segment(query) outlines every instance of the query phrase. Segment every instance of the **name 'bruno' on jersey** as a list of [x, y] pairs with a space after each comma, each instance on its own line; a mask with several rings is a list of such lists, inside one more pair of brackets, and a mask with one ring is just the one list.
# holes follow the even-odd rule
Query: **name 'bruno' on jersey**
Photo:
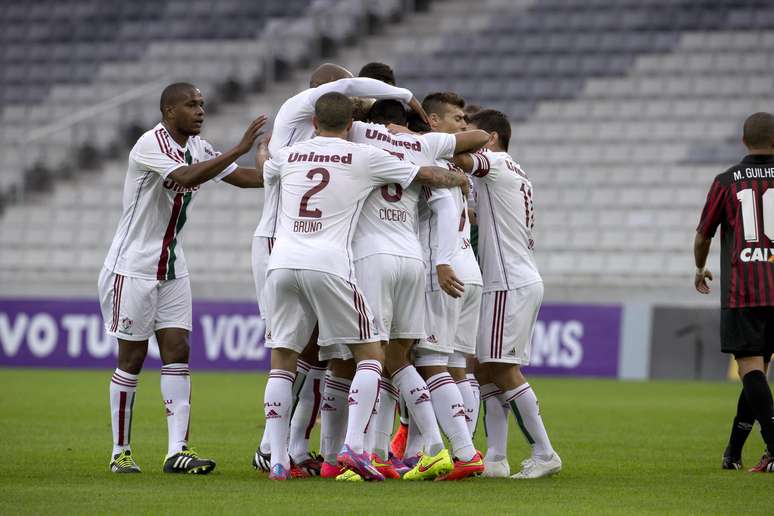
[[352, 241], [361, 211], [367, 197], [376, 188], [389, 184], [396, 184], [405, 190], [409, 187], [420, 167], [399, 159], [376, 147], [354, 143], [339, 138], [319, 136], [282, 149], [264, 165], [265, 181], [280, 182], [280, 212], [276, 243], [272, 250], [268, 269], [290, 269], [313, 270], [334, 274], [354, 283]]
[[[367, 197], [357, 227], [353, 242], [354, 260], [375, 254], [390, 254], [423, 260], [423, 253], [417, 234], [417, 210], [421, 189], [420, 185], [413, 185], [405, 189], [397, 184], [389, 184], [375, 190]], [[410, 134], [391, 134], [384, 125], [354, 122], [349, 137], [353, 142], [371, 145], [384, 150], [397, 158], [419, 166], [432, 165], [440, 158], [453, 156], [456, 140], [452, 135], [441, 133], [428, 133], [424, 135]]]
[[[188, 272], [180, 235], [187, 220], [189, 207], [200, 186], [188, 188], [175, 183], [169, 176], [177, 168], [211, 159], [219, 155], [208, 142], [196, 136], [189, 137], [184, 148], [177, 144], [170, 136], [164, 125], [160, 123], [140, 137], [130, 152], [123, 194], [123, 209], [120, 221], [104, 264], [106, 269], [121, 275], [146, 279], [167, 280], [188, 276]], [[238, 166], [232, 163], [214, 179], [218, 181], [235, 170]]]
[[505, 152], [481, 151], [471, 155], [478, 165], [478, 171], [473, 174], [477, 185], [477, 214], [479, 230], [478, 247], [485, 292], [515, 289], [542, 281], [534, 258], [532, 229], [534, 225], [534, 216], [532, 184], [520, 166]]
[[737, 308], [763, 306], [774, 306], [774, 155], [748, 155], [740, 162], [715, 178], [708, 194], [697, 231], [708, 239], [713, 237], [719, 225], [721, 229], [721, 302], [723, 308]]

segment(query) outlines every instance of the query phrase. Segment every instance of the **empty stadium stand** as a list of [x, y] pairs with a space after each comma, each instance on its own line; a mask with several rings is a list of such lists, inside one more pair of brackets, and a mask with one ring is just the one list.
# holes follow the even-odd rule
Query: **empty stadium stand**
[[[91, 123], [72, 123], [64, 133], [44, 138], [47, 159], [60, 161], [85, 134], [105, 145], [115, 139], [123, 123], [134, 120], [149, 127], [157, 113], [158, 85], [146, 79], [191, 78], [213, 92], [226, 76], [245, 86], [246, 94], [239, 103], [224, 105], [206, 121], [205, 136], [221, 146], [236, 142], [249, 118], [260, 112], [274, 112], [285, 98], [304, 87], [308, 64], [317, 64], [321, 38], [336, 37], [339, 45], [359, 36], [358, 44], [343, 49], [335, 59], [355, 70], [371, 59], [394, 63], [399, 82], [420, 96], [434, 90], [456, 90], [472, 102], [506, 111], [514, 121], [511, 152], [535, 182], [536, 253], [551, 300], [665, 300], [693, 302], [691, 245], [695, 226], [711, 177], [742, 157], [740, 126], [746, 114], [770, 108], [774, 95], [774, 4], [758, 0], [488, 0], [474, 3], [456, 0], [434, 2], [429, 13], [407, 15], [378, 34], [363, 37], [368, 7], [355, 2], [280, 2], [283, 12], [239, 14], [238, 18], [268, 21], [263, 32], [241, 22], [230, 31], [210, 27], [191, 41], [177, 29], [160, 35], [144, 23], [153, 13], [133, 13], [100, 36], [109, 50], [82, 50], [97, 55], [98, 71], [74, 71], [63, 80], [34, 86], [23, 98], [3, 83], [2, 139], [9, 141], [94, 104], [134, 90], [137, 96], [102, 114], [104, 134]], [[7, 292], [94, 294], [97, 274], [118, 218], [127, 147], [98, 171], [59, 184], [53, 193], [34, 196], [0, 215], [0, 287]], [[184, 238], [195, 296], [248, 298], [252, 292], [249, 245], [262, 202], [261, 192], [240, 191], [225, 185], [208, 185], [199, 197]], [[210, 3], [168, 1], [163, 12], [195, 24], [198, 17], [178, 12], [184, 4], [196, 13]], [[3, 59], [20, 60], [33, 51], [4, 39]], [[292, 70], [289, 81], [275, 82], [275, 55], [283, 55]], [[225, 19], [233, 18], [242, 4], [276, 4], [233, 1], [218, 3]], [[396, 18], [405, 4], [399, 1], [377, 15]], [[117, 34], [131, 34], [138, 47], [122, 49]], [[101, 2], [82, 2], [83, 12], [98, 12]], [[261, 77], [263, 91], [246, 88]], [[41, 48], [57, 48], [57, 43], [40, 41]], [[711, 255], [710, 266], [718, 271], [717, 254]], [[37, 94], [38, 103], [31, 108], [27, 101]], [[13, 25], [4, 14], [3, 27]]]

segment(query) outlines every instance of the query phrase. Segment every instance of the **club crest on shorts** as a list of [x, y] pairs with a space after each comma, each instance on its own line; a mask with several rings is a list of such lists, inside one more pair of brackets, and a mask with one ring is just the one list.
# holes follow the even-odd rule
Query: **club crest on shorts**
[[131, 334], [128, 330], [130, 329], [133, 323], [133, 322], [130, 318], [126, 317], [123, 318], [119, 320], [119, 327], [122, 332], [124, 333]]

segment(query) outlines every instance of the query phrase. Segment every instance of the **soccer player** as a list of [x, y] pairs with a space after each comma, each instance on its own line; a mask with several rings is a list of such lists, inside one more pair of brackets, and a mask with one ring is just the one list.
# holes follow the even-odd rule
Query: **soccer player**
[[[484, 469], [483, 459], [473, 446], [471, 429], [468, 423], [468, 405], [473, 406], [476, 402], [466, 376], [466, 355], [475, 351], [475, 334], [478, 323], [482, 280], [478, 265], [470, 247], [466, 197], [461, 188], [426, 190], [427, 205], [432, 206], [436, 203], [444, 203], [444, 208], [434, 211], [420, 208], [419, 217], [420, 239], [423, 245], [427, 267], [426, 292], [426, 338], [419, 341], [415, 349], [415, 364], [431, 391], [433, 406], [442, 429], [449, 439], [455, 456], [454, 470], [444, 478], [452, 480], [482, 473]], [[432, 93], [423, 99], [423, 108], [428, 114], [428, 121], [432, 131], [454, 134], [464, 130], [466, 126], [463, 110], [464, 100], [455, 93]], [[457, 228], [458, 242], [451, 256], [450, 267], [433, 267], [439, 251], [434, 219]], [[406, 455], [413, 456], [419, 442], [412, 440], [410, 431]], [[440, 166], [453, 167], [449, 161], [438, 160]], [[449, 296], [444, 290], [457, 290], [457, 296]], [[452, 270], [457, 274], [452, 277], [447, 272]]]
[[722, 469], [742, 469], [742, 448], [757, 419], [767, 449], [757, 466], [751, 472], [774, 472], [774, 404], [766, 375], [774, 348], [774, 114], [759, 112], [748, 117], [744, 124], [742, 140], [749, 152], [742, 161], [716, 177], [711, 185], [698, 227], [694, 245], [696, 270], [694, 282], [696, 290], [705, 295], [711, 291], [707, 282], [713, 276], [705, 266], [711, 243], [718, 226], [721, 226], [721, 351], [734, 355], [743, 385], [728, 445], [723, 454]]
[[[484, 285], [477, 345], [482, 399], [495, 395], [501, 403], [509, 406], [524, 436], [532, 448], [531, 456], [522, 463], [522, 470], [511, 477], [519, 479], [537, 478], [553, 474], [561, 470], [561, 459], [552, 447], [539, 411], [536, 395], [522, 374], [521, 367], [529, 364], [532, 334], [543, 295], [543, 283], [534, 260], [532, 231], [534, 219], [532, 184], [520, 166], [512, 160], [507, 152], [511, 133], [510, 124], [505, 115], [496, 110], [484, 110], [470, 117], [470, 127], [486, 130], [491, 135], [485, 152], [460, 155], [454, 161], [475, 178], [478, 194], [479, 254], [484, 274]], [[507, 476], [511, 472], [506, 458], [507, 440], [507, 415], [499, 406], [490, 416], [501, 418], [500, 423], [489, 427], [490, 415], [487, 411], [488, 448], [486, 460], [487, 476]]]
[[[421, 197], [421, 189], [417, 184], [405, 190], [398, 185], [386, 185], [370, 194], [366, 200], [353, 242], [355, 269], [359, 284], [369, 305], [375, 312], [378, 329], [386, 350], [385, 368], [391, 379], [383, 378], [378, 412], [368, 431], [375, 435], [374, 464], [382, 466], [380, 471], [395, 474], [388, 461], [389, 439], [392, 432], [395, 403], [400, 391], [408, 401], [408, 409], [415, 419], [424, 438], [424, 452], [419, 463], [403, 477], [409, 479], [435, 478], [451, 471], [453, 464], [443, 445], [434, 414], [428, 387], [409, 360], [410, 351], [416, 340], [424, 337], [424, 302], [425, 270], [421, 245], [415, 230], [417, 206]], [[415, 165], [430, 165], [443, 158], [451, 158], [455, 152], [466, 152], [480, 149], [489, 139], [485, 131], [472, 131], [455, 134], [429, 133], [423, 135], [390, 133], [386, 126], [390, 124], [406, 125], [406, 113], [399, 101], [381, 100], [374, 104], [369, 115], [371, 123], [355, 123], [350, 133], [351, 141], [375, 146]], [[436, 259], [435, 267], [453, 276], [449, 268], [458, 237], [457, 228], [453, 226], [438, 238], [449, 241], [446, 247], [450, 248], [447, 259]], [[458, 295], [457, 291], [447, 283], [448, 295]]]
[[351, 242], [363, 203], [372, 190], [386, 184], [398, 184], [405, 189], [415, 182], [440, 187], [459, 186], [468, 181], [464, 176], [438, 167], [419, 167], [398, 159], [379, 149], [345, 141], [352, 124], [352, 102], [343, 94], [330, 92], [316, 101], [314, 121], [319, 136], [278, 151], [264, 166], [263, 174], [267, 182], [279, 181], [281, 193], [278, 236], [269, 262], [265, 298], [268, 302], [268, 331], [271, 335], [272, 365], [264, 397], [266, 424], [270, 437], [271, 459], [270, 479], [281, 480], [289, 478], [289, 460], [287, 444], [288, 422], [297, 357], [306, 345], [315, 325], [319, 325], [319, 343], [320, 347], [346, 345], [358, 365], [348, 393], [349, 411], [345, 443], [337, 458], [340, 465], [352, 469], [365, 480], [384, 480], [383, 476], [372, 466], [370, 457], [363, 452], [365, 430], [376, 402], [382, 369], [383, 355], [372, 313], [357, 284], [352, 261]]
[[[393, 69], [387, 64], [379, 62], [370, 62], [363, 66], [358, 74], [359, 77], [367, 77], [378, 80], [390, 85], [395, 86], [396, 84], [396, 80]], [[405, 125], [405, 121], [404, 123], [400, 125]]]
[[[405, 102], [422, 116], [426, 116], [418, 101], [409, 90], [392, 86], [371, 78], [353, 78], [351, 72], [335, 64], [327, 63], [318, 67], [310, 76], [310, 87], [285, 101], [276, 115], [268, 151], [273, 157], [284, 147], [312, 138], [316, 132], [312, 122], [315, 103], [324, 93], [337, 92], [349, 96], [395, 99]], [[296, 475], [319, 475], [321, 461], [309, 454], [308, 442], [320, 405], [321, 387], [324, 381], [325, 364], [318, 359], [317, 335], [312, 333], [309, 344], [300, 357], [294, 389], [298, 400], [293, 412], [290, 437], [290, 448]], [[252, 250], [252, 265], [260, 311], [265, 318], [267, 301], [262, 299], [266, 275], [266, 268], [272, 248], [276, 245], [277, 215], [279, 208], [279, 185], [267, 185], [261, 218], [254, 235]], [[270, 451], [266, 430], [253, 458], [253, 465], [268, 472]]]
[[99, 278], [99, 294], [106, 333], [118, 340], [118, 363], [109, 386], [113, 439], [110, 470], [117, 473], [140, 472], [132, 456], [130, 442], [133, 408], [139, 375], [147, 352], [148, 340], [155, 333], [163, 364], [161, 375], [161, 391], [168, 422], [168, 449], [162, 471], [204, 474], [213, 470], [216, 462], [200, 457], [188, 447], [190, 410], [189, 335], [192, 325], [191, 291], [181, 237], [191, 203], [205, 181], [221, 180], [240, 187], [262, 187], [262, 180], [255, 169], [239, 167], [234, 163], [238, 157], [248, 153], [267, 119], [264, 115], [252, 122], [237, 145], [223, 154], [216, 152], [209, 143], [199, 137], [205, 115], [203, 95], [190, 83], [174, 83], [165, 88], [159, 101], [163, 121], [141, 136], [130, 152], [123, 199], [123, 213]]

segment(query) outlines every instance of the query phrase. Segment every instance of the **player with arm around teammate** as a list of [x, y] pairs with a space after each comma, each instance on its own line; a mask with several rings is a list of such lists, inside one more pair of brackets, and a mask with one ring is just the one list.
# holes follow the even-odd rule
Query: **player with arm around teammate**
[[[374, 420], [369, 426], [369, 438], [375, 438], [374, 463], [396, 478], [396, 473], [388, 461], [389, 437], [392, 430], [395, 403], [399, 394], [404, 397], [425, 438], [422, 459], [404, 478], [413, 479], [435, 478], [450, 472], [453, 465], [440, 436], [427, 386], [409, 360], [410, 351], [417, 339], [424, 338], [424, 297], [425, 271], [422, 248], [415, 230], [417, 205], [423, 201], [419, 184], [405, 189], [395, 183], [375, 190], [367, 197], [353, 241], [356, 276], [367, 302], [374, 311], [386, 353], [385, 374], [380, 393], [380, 405]], [[386, 126], [392, 123], [402, 125], [406, 122], [405, 110], [399, 102], [381, 99], [373, 105], [369, 115], [372, 123], [354, 123], [349, 140], [380, 148], [401, 159], [417, 165], [434, 164], [439, 158], [451, 158], [455, 152], [464, 152], [478, 149], [488, 141], [488, 134], [483, 131], [471, 131], [452, 135], [443, 133], [413, 134], [391, 134]], [[458, 236], [456, 225], [441, 237], [450, 243], [446, 246], [454, 250]], [[450, 267], [450, 260], [440, 260], [436, 267]], [[458, 291], [447, 284], [447, 294], [458, 296]]]
[[110, 400], [113, 441], [110, 470], [117, 473], [140, 472], [130, 448], [132, 415], [139, 374], [147, 352], [148, 340], [153, 334], [157, 339], [163, 365], [161, 372], [161, 391], [168, 421], [168, 449], [163, 468], [163, 472], [205, 474], [213, 470], [216, 462], [200, 457], [188, 447], [190, 410], [189, 335], [192, 324], [192, 306], [190, 286], [181, 237], [190, 205], [202, 184], [210, 180], [222, 180], [241, 187], [262, 187], [262, 180], [255, 169], [240, 167], [234, 163], [238, 157], [249, 152], [266, 120], [264, 115], [252, 122], [239, 143], [223, 154], [214, 151], [210, 144], [198, 136], [204, 120], [204, 100], [199, 90], [187, 83], [176, 83], [166, 87], [161, 96], [162, 122], [141, 136], [130, 152], [124, 189], [123, 212], [99, 278], [99, 295], [106, 333], [118, 340], [118, 363], [110, 384]]
[[[425, 117], [420, 104], [409, 90], [386, 84], [382, 81], [364, 77], [353, 77], [351, 72], [340, 66], [330, 63], [325, 63], [316, 68], [310, 77], [309, 88], [286, 100], [279, 109], [275, 118], [271, 141], [267, 142], [270, 155], [276, 155], [282, 148], [311, 138], [316, 134], [312, 121], [316, 101], [323, 95], [330, 92], [337, 92], [348, 96], [400, 100]], [[321, 392], [320, 387], [324, 381], [325, 363], [318, 360], [317, 334], [313, 331], [310, 341], [299, 359], [294, 391], [298, 393], [293, 413], [289, 440], [294, 476], [314, 476], [320, 473], [321, 462], [310, 454], [308, 443], [311, 430], [316, 420]], [[252, 264], [260, 313], [265, 317], [268, 301], [263, 299], [267, 265], [272, 249], [276, 245], [277, 215], [279, 208], [279, 187], [274, 184], [267, 184], [261, 218], [254, 235], [252, 250]], [[253, 457], [253, 467], [269, 471], [269, 443], [265, 430], [261, 442]]]
[[267, 280], [268, 330], [271, 334], [272, 366], [264, 397], [264, 408], [271, 449], [271, 479], [284, 480], [289, 478], [289, 462], [287, 438], [292, 389], [298, 355], [306, 345], [315, 325], [319, 324], [319, 346], [347, 345], [358, 365], [350, 387], [348, 399], [349, 411], [345, 442], [337, 457], [340, 465], [353, 470], [366, 480], [384, 480], [363, 450], [364, 433], [376, 402], [382, 370], [383, 355], [372, 313], [357, 284], [352, 261], [351, 242], [363, 203], [372, 189], [395, 182], [405, 188], [415, 181], [436, 186], [464, 185], [465, 177], [436, 167], [418, 167], [402, 161], [378, 149], [345, 141], [352, 122], [352, 102], [340, 93], [327, 93], [316, 102], [314, 122], [319, 136], [284, 149], [266, 163], [263, 173], [266, 181], [280, 181], [281, 194], [278, 237], [269, 262]]
[[[466, 362], [465, 354], [473, 353], [481, 292], [481, 274], [466, 237], [467, 213], [466, 195], [460, 187], [446, 189], [424, 189], [426, 204], [420, 205], [419, 220], [419, 232], [426, 263], [425, 322], [426, 337], [420, 340], [414, 349], [414, 364], [428, 385], [439, 424], [450, 441], [454, 455], [454, 470], [443, 478], [453, 480], [481, 474], [484, 470], [483, 459], [473, 445], [471, 427], [468, 422], [468, 406], [476, 403], [465, 374]], [[427, 113], [432, 131], [452, 135], [465, 130], [466, 124], [463, 111], [464, 99], [454, 93], [444, 92], [427, 95], [423, 101], [423, 107]], [[406, 460], [410, 462], [422, 445], [419, 429], [410, 424], [405, 450]], [[455, 234], [448, 250], [437, 237], [442, 234]], [[454, 167], [449, 160], [441, 159], [436, 163], [447, 168]], [[456, 291], [456, 295], [447, 295], [448, 287]], [[400, 436], [400, 430], [393, 442], [396, 447]]]
[[470, 126], [487, 131], [491, 136], [484, 152], [456, 156], [455, 162], [474, 177], [478, 193], [479, 254], [482, 265], [484, 285], [477, 348], [482, 399], [495, 401], [487, 406], [486, 420], [488, 448], [486, 458], [487, 476], [507, 476], [511, 473], [507, 460], [507, 412], [502, 410], [503, 404], [510, 408], [524, 436], [532, 448], [531, 456], [522, 462], [522, 469], [511, 478], [530, 479], [551, 475], [561, 470], [562, 462], [549, 440], [540, 412], [536, 395], [522, 374], [521, 367], [530, 364], [531, 339], [543, 295], [543, 284], [534, 259], [532, 230], [534, 222], [531, 182], [522, 169], [507, 153], [511, 131], [509, 122], [505, 115], [495, 110], [484, 110], [470, 117]]
[[723, 454], [722, 469], [742, 470], [742, 448], [756, 420], [759, 424], [762, 436], [767, 448], [758, 465], [750, 469], [751, 472], [774, 472], [774, 404], [766, 375], [774, 349], [774, 114], [760, 112], [749, 116], [743, 126], [743, 142], [749, 152], [741, 162], [715, 178], [708, 194], [694, 242], [694, 252], [696, 268], [694, 283], [697, 292], [707, 294], [711, 291], [707, 282], [713, 276], [705, 266], [712, 239], [719, 225], [721, 230], [721, 350], [734, 355], [743, 386], [738, 402], [729, 442]]

